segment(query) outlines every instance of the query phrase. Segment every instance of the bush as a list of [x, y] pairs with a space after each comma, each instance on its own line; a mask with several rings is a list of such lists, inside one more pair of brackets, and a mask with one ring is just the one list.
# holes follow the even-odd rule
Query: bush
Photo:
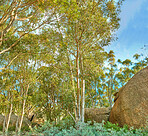
[[4, 126], [0, 126], [0, 131], [2, 131], [3, 127]]
[[56, 126], [57, 127], [61, 130], [64, 129], [70, 129], [70, 127], [75, 125], [75, 123], [73, 119], [72, 120], [71, 116], [67, 116], [63, 118]]
[[[50, 136], [84, 136], [146, 136], [148, 133], [146, 130], [138, 129], [135, 130], [131, 128], [130, 130], [127, 125], [122, 128], [121, 129], [118, 125], [112, 124], [109, 122], [108, 121], [105, 125], [104, 122], [100, 123], [96, 123], [94, 122], [92, 126], [91, 123], [92, 122], [83, 123], [81, 122], [77, 123], [77, 125], [69, 127], [67, 130], [66, 126], [67, 127], [66, 125], [65, 128], [61, 129], [61, 126], [55, 126], [52, 124], [48, 122], [46, 122], [43, 126], [37, 129], [35, 127], [33, 132], [28, 133], [28, 135], [35, 134], [41, 136], [39, 135]], [[63, 123], [63, 125], [62, 128], [64, 125]]]

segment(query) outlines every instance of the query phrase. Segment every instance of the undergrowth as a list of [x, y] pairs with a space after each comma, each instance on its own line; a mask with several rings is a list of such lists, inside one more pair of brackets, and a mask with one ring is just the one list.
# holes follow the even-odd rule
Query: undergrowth
[[121, 128], [117, 125], [109, 123], [111, 122], [103, 123], [105, 122], [99, 123], [94, 122], [93, 125], [91, 121], [90, 122], [84, 123], [80, 122], [76, 125], [70, 126], [65, 126], [65, 129], [64, 127], [65, 123], [64, 121], [62, 126], [58, 125], [54, 125], [49, 122], [45, 122], [41, 127], [35, 127], [32, 132], [25, 133], [27, 134], [25, 135], [31, 136], [32, 134], [40, 136], [75, 136], [147, 136], [148, 134], [148, 130], [144, 129], [139, 129], [127, 128], [129, 127], [125, 125], [123, 128]]

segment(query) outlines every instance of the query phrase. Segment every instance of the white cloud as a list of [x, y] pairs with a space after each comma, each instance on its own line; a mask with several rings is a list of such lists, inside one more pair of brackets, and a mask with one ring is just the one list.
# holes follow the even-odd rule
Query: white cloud
[[147, 0], [125, 0], [123, 3], [120, 16], [121, 17], [120, 28], [118, 32], [119, 33], [120, 33], [126, 28], [128, 24], [140, 10], [142, 6], [142, 4]]
[[[116, 58], [116, 59], [120, 58], [122, 60], [126, 60], [124, 59], [128, 58], [132, 60], [133, 60], [133, 56], [137, 51], [137, 53], [141, 53], [141, 52], [140, 48], [142, 44], [143, 46], [143, 42], [137, 40], [133, 38], [134, 39], [128, 39], [132, 37], [128, 37], [129, 34], [131, 30], [129, 30], [128, 27], [132, 27], [134, 28], [139, 27], [136, 23], [129, 26], [128, 26], [131, 21], [136, 18], [137, 19], [141, 19], [139, 18], [138, 18], [137, 13], [139, 13], [141, 12], [144, 5], [148, 0], [124, 0], [122, 8], [121, 13], [120, 17], [121, 16], [120, 28], [118, 32], [117, 31], [117, 35], [119, 38], [118, 40], [114, 42], [109, 46], [105, 48], [107, 51], [112, 50], [114, 50]], [[127, 30], [124, 29], [126, 29], [127, 27]], [[148, 25], [147, 26], [148, 28]], [[143, 29], [143, 26], [142, 27]], [[123, 32], [125, 33], [122, 33]]]

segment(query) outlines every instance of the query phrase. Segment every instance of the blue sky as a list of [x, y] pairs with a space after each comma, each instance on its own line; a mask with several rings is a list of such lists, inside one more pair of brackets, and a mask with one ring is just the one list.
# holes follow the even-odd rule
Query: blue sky
[[126, 58], [133, 60], [133, 56], [135, 53], [139, 53], [139, 54], [143, 52], [145, 53], [146, 55], [146, 51], [144, 52], [144, 50], [140, 49], [145, 45], [148, 45], [148, 0], [126, 0], [123, 2], [122, 9], [122, 10], [120, 14], [121, 19], [120, 23], [120, 27], [116, 34], [117, 34], [118, 40], [114, 42], [108, 47], [107, 46], [107, 50], [114, 50], [117, 59], [125, 60]]

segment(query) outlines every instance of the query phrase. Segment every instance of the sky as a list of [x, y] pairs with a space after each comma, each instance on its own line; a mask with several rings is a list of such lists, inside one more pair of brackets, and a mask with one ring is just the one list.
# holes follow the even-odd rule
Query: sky
[[[133, 57], [133, 55], [137, 53], [139, 54], [143, 53], [145, 54], [145, 56], [148, 51], [148, 0], [125, 0], [123, 3], [121, 10], [120, 16], [121, 20], [120, 23], [120, 27], [116, 34], [118, 38], [117, 41], [112, 42], [111, 45], [106, 48], [108, 50], [114, 50], [116, 58], [117, 59], [126, 60], [124, 59], [129, 59], [134, 60]], [[144, 45], [147, 45], [147, 49], [146, 51], [140, 48], [144, 47]]]

